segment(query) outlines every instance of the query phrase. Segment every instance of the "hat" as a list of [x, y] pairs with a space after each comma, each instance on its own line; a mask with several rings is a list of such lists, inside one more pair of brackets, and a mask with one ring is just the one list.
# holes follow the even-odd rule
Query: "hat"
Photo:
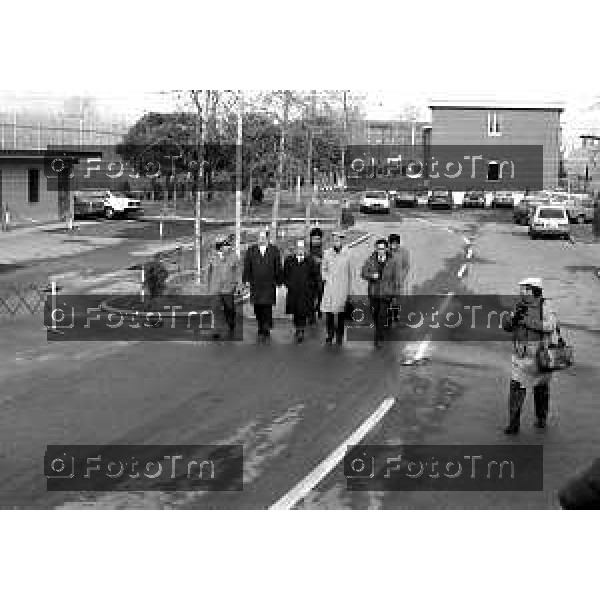
[[522, 286], [536, 287], [537, 288], [542, 289], [542, 282], [541, 278], [533, 277], [527, 277], [519, 282], [519, 285]]

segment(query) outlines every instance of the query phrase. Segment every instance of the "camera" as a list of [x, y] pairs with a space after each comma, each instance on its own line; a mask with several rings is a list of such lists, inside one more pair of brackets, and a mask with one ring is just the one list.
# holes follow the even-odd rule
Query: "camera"
[[74, 477], [75, 467], [75, 460], [73, 456], [68, 456], [65, 452], [61, 456], [57, 456], [53, 458], [51, 456], [45, 455], [44, 466], [44, 473], [47, 479], [66, 479]]

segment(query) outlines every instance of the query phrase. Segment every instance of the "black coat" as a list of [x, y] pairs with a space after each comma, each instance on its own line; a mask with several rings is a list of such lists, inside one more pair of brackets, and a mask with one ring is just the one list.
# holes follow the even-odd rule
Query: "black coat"
[[286, 258], [283, 271], [283, 281], [287, 288], [286, 307], [286, 314], [292, 314], [309, 315], [314, 309], [314, 300], [320, 279], [320, 269], [316, 262], [310, 255], [306, 255], [303, 261], [299, 263], [295, 255], [291, 255]]
[[255, 304], [275, 305], [276, 301], [276, 286], [282, 284], [282, 276], [281, 257], [279, 249], [272, 244], [268, 244], [266, 250], [264, 257], [261, 254], [258, 245], [253, 245], [248, 249], [244, 258], [243, 281], [250, 284], [251, 302]]

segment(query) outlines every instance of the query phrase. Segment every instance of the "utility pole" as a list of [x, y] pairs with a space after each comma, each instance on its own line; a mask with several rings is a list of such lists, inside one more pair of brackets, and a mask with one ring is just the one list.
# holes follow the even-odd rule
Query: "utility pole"
[[276, 241], [277, 233], [278, 215], [281, 196], [281, 189], [282, 185], [285, 156], [285, 140], [287, 127], [289, 107], [290, 92], [287, 89], [284, 93], [284, 97], [283, 120], [280, 139], [279, 157], [276, 187], [276, 192], [275, 201], [273, 205], [272, 222], [272, 229], [274, 237], [274, 241]]
[[237, 132], [237, 137], [236, 160], [237, 164], [236, 199], [236, 217], [235, 240], [235, 248], [238, 260], [241, 255], [241, 224], [242, 202], [242, 190], [243, 180], [242, 176], [243, 162], [243, 114], [244, 110], [243, 99], [243, 91], [240, 89], [238, 97]]
[[[203, 109], [200, 103], [199, 91], [193, 91], [192, 96], [197, 109], [196, 134], [198, 149], [198, 177], [196, 198], [195, 223], [195, 250], [196, 257], [195, 261], [196, 265], [197, 283], [200, 283], [201, 278], [202, 260], [202, 236], [201, 227], [202, 203], [204, 188], [204, 151], [206, 132], [206, 128], [203, 123]], [[205, 109], [207, 108], [209, 91], [205, 89]]]
[[[307, 192], [311, 185], [313, 176], [312, 162], [313, 146], [313, 131], [312, 129], [316, 111], [316, 90], [311, 90], [310, 107], [308, 130], [308, 144], [307, 167]], [[306, 194], [305, 219], [306, 235], [308, 236], [310, 232], [311, 218], [311, 207], [315, 193], [315, 189], [312, 185], [312, 194]]]

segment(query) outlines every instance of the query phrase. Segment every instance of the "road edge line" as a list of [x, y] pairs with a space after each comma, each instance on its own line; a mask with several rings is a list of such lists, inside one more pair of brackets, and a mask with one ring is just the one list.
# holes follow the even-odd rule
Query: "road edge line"
[[286, 494], [271, 506], [268, 510], [290, 510], [301, 500], [343, 460], [347, 447], [357, 445], [365, 436], [386, 414], [396, 401], [395, 397], [390, 396], [385, 398], [377, 409], [341, 444], [325, 459], [320, 463], [304, 478]]

